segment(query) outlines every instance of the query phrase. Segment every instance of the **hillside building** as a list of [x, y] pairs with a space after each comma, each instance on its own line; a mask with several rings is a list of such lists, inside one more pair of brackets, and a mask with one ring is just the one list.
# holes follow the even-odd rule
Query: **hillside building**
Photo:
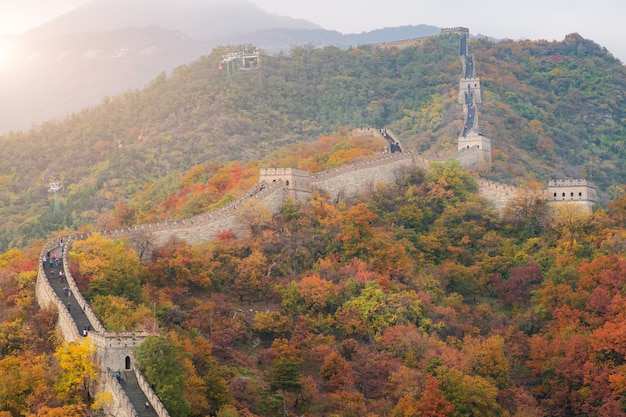
[[548, 185], [547, 196], [548, 202], [551, 206], [560, 205], [564, 203], [568, 203], [581, 208], [584, 212], [592, 212], [594, 205], [598, 202], [597, 193], [597, 188], [593, 183], [585, 179], [568, 179], [564, 180], [549, 180]]

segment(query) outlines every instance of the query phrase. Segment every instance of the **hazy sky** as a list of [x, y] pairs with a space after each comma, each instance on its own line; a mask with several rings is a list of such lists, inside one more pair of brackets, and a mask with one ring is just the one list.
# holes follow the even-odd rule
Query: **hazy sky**
[[[621, 0], [394, 0], [250, 0], [255, 4], [268, 11], [276, 14], [306, 19], [325, 28], [347, 33], [358, 33], [384, 27], [425, 24], [442, 27], [467, 26], [474, 35], [478, 33], [500, 38], [562, 40], [567, 34], [575, 32], [605, 47], [624, 63], [626, 63], [626, 26], [623, 22], [626, 12], [626, 1]], [[0, 0], [0, 34], [19, 33], [45, 22], [79, 5], [84, 4], [88, 0]]]

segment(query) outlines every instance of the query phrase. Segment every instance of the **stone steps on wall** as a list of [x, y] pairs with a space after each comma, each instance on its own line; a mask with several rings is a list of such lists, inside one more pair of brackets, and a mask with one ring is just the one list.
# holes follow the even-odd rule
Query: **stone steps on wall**
[[[78, 335], [83, 335], [84, 326], [90, 326], [91, 330], [95, 327], [93, 323], [91, 323], [84, 310], [85, 305], [80, 305], [73, 292], [69, 297], [65, 289], [69, 287], [67, 281], [59, 279], [59, 271], [63, 270], [62, 261], [60, 266], [50, 266], [47, 262], [44, 266], [44, 271], [49, 282], [54, 291], [64, 304], [64, 308], [68, 309], [68, 304], [71, 306], [69, 312], [78, 330]], [[52, 252], [57, 254], [60, 260], [61, 251], [60, 247], [56, 247]]]
[[151, 404], [147, 413], [145, 410], [145, 404], [148, 400], [141, 388], [133, 371], [123, 371], [123, 377], [120, 383], [123, 389], [137, 413], [138, 416], [157, 417], [158, 416]]

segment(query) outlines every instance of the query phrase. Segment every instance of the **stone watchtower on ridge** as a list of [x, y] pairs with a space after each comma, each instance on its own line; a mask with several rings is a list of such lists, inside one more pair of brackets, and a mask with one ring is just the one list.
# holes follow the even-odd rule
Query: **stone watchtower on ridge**
[[287, 193], [287, 195], [297, 201], [303, 201], [312, 194], [311, 178], [310, 173], [305, 170], [293, 168], [264, 168], [260, 170], [260, 176], [259, 180], [260, 184], [264, 183], [268, 185], [277, 183], [285, 186]]
[[554, 206], [558, 204], [568, 203], [581, 208], [584, 212], [592, 212], [594, 206], [597, 201], [597, 190], [595, 185], [591, 182], [585, 179], [567, 179], [565, 180], [551, 180], [548, 182], [547, 199], [549, 205]]
[[[478, 104], [482, 104], [482, 100], [480, 78], [475, 75], [476, 74], [473, 56], [469, 52], [468, 40], [469, 38], [469, 29], [465, 28], [455, 28], [446, 30], [448, 32], [459, 33], [461, 37], [459, 49], [459, 54], [463, 67], [463, 71], [462, 76], [459, 82], [458, 103], [463, 106], [464, 118], [464, 123], [463, 130], [458, 139], [458, 157], [466, 167], [478, 163], [491, 163], [491, 140], [479, 132], [478, 127]], [[441, 33], [445, 33], [443, 29]]]

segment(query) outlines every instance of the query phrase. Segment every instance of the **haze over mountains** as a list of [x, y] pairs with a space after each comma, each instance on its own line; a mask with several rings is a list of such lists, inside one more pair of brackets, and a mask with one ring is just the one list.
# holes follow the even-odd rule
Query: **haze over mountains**
[[103, 97], [116, 95], [128, 90], [142, 88], [159, 74], [208, 54], [213, 47], [222, 44], [251, 44], [271, 52], [289, 49], [292, 45], [305, 43], [317, 46], [330, 45], [344, 47], [432, 35], [440, 32], [438, 27], [422, 25], [378, 30], [357, 35], [346, 35], [323, 29], [311, 22], [267, 13], [247, 0], [214, 0], [209, 2], [160, 0], [139, 0], [131, 2], [119, 0], [95, 0], [11, 40], [17, 45], [14, 57], [14, 64], [0, 73], [0, 100], [9, 104], [0, 115], [0, 134], [15, 130], [23, 130], [48, 120], [62, 118], [85, 107], [100, 103]]

